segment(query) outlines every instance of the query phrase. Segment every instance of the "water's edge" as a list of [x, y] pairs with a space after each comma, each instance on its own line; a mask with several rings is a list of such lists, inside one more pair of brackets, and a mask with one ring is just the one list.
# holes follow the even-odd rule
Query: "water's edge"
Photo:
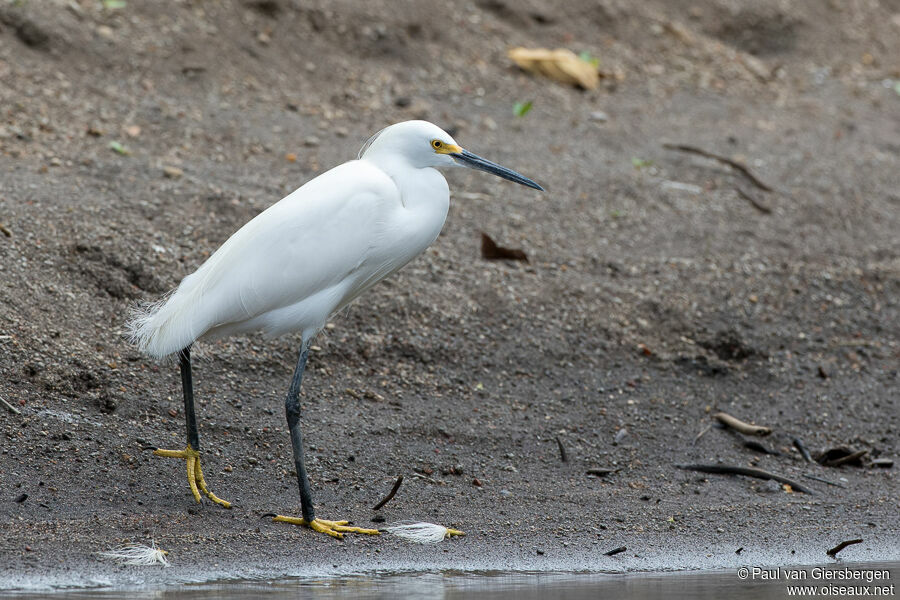
[[[69, 598], [108, 600], [126, 593], [128, 598], [159, 598], [160, 594], [179, 600], [248, 600], [252, 598], [392, 598], [401, 597], [434, 598], [489, 598], [515, 600], [529, 600], [541, 598], [594, 598], [613, 593], [618, 597], [646, 599], [662, 597], [680, 599], [696, 598], [771, 599], [786, 597], [788, 586], [796, 584], [817, 586], [838, 585], [876, 586], [895, 585], [900, 575], [900, 562], [835, 563], [798, 566], [794, 576], [805, 573], [799, 581], [792, 581], [788, 568], [773, 568], [764, 573], [732, 569], [716, 570], [617, 573], [540, 571], [461, 571], [457, 570], [368, 573], [349, 576], [303, 577], [279, 579], [229, 580], [173, 586], [147, 586], [128, 590], [108, 588], [7, 592], [0, 592], [0, 598], [24, 597], [53, 600]], [[850, 573], [865, 574], [879, 572], [888, 574], [886, 579], [837, 580], [822, 576], [827, 571], [835, 574]]]
[[23, 592], [49, 592], [80, 591], [109, 592], [164, 590], [184, 586], [223, 586], [276, 581], [328, 581], [417, 577], [430, 574], [442, 577], [479, 577], [489, 574], [509, 576], [556, 576], [560, 574], [581, 577], [641, 577], [697, 573], [712, 574], [732, 573], [742, 567], [795, 567], [888, 564], [900, 564], [900, 539], [870, 539], [871, 543], [856, 545], [848, 555], [848, 561], [828, 560], [820, 546], [800, 548], [792, 544], [743, 548], [738, 555], [731, 543], [705, 547], [683, 543], [627, 551], [610, 558], [598, 552], [573, 551], [554, 557], [541, 557], [540, 563], [528, 555], [467, 553], [447, 545], [444, 556], [410, 560], [410, 554], [386, 556], [360, 561], [347, 556], [344, 563], [302, 562], [296, 557], [289, 556], [277, 561], [260, 562], [256, 560], [221, 564], [193, 557], [172, 557], [173, 566], [120, 566], [93, 557], [88, 561], [71, 561], [61, 567], [27, 572], [0, 571], [0, 597]]

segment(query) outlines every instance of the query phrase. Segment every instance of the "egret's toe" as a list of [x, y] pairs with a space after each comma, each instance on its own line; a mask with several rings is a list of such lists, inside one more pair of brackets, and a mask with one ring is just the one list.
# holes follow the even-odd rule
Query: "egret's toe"
[[231, 503], [218, 497], [210, 491], [205, 481], [200, 463], [200, 459], [199, 452], [195, 450], [189, 445], [183, 450], [177, 450], [155, 449], [154, 454], [158, 456], [183, 459], [186, 461], [186, 466], [188, 482], [192, 493], [197, 503], [201, 502], [201, 491], [211, 500], [215, 503], [226, 508], [231, 508]]
[[348, 521], [344, 520], [340, 521], [334, 521], [322, 519], [314, 519], [310, 524], [304, 518], [276, 515], [272, 520], [276, 522], [283, 522], [296, 525], [306, 526], [320, 533], [323, 533], [342, 540], [344, 533], [355, 533], [371, 535], [381, 535], [377, 529], [369, 529], [351, 526], [348, 526]]

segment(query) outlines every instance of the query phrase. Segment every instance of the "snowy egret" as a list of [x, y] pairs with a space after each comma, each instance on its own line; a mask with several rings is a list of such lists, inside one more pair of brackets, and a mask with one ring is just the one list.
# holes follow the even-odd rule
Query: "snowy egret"
[[449, 187], [437, 167], [464, 166], [484, 171], [538, 190], [544, 189], [532, 180], [462, 149], [444, 130], [426, 121], [409, 121], [391, 125], [370, 138], [355, 159], [316, 177], [245, 224], [165, 299], [138, 310], [129, 323], [134, 341], [145, 354], [158, 358], [178, 353], [183, 390], [188, 445], [182, 450], [155, 450], [155, 455], [186, 459], [188, 480], [195, 501], [201, 502], [201, 491], [213, 501], [229, 509], [230, 503], [215, 496], [207, 487], [200, 465], [199, 438], [194, 409], [190, 351], [193, 342], [259, 330], [271, 336], [301, 332], [301, 348], [285, 402], [300, 494], [302, 518], [278, 516], [274, 520], [303, 525], [338, 538], [345, 532], [377, 534], [377, 530], [348, 527], [346, 521], [330, 521], [316, 518], [304, 462], [300, 420], [299, 392], [312, 340], [330, 316], [424, 251], [439, 235], [449, 209]]

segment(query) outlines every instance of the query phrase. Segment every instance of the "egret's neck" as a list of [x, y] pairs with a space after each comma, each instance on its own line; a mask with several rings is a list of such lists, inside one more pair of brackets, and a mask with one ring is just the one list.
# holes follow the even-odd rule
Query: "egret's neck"
[[373, 163], [390, 177], [398, 187], [404, 207], [411, 211], [419, 211], [432, 212], [440, 216], [441, 226], [446, 216], [449, 206], [449, 188], [445, 178], [437, 169], [430, 167], [421, 168], [413, 166], [403, 157], [398, 155], [386, 153], [364, 158], [369, 162]]
[[403, 264], [426, 249], [438, 236], [446, 219], [449, 208], [449, 187], [442, 174], [432, 167], [421, 168], [415, 167], [400, 156], [381, 156], [365, 158], [389, 176], [395, 183], [400, 193], [402, 208], [395, 213], [395, 224], [397, 234], [404, 238]]

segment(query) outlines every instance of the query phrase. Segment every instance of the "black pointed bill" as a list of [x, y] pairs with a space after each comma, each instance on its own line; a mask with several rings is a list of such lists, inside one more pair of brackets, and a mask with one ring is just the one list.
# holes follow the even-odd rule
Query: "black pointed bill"
[[514, 171], [482, 158], [475, 154], [461, 148], [458, 152], [449, 153], [458, 163], [473, 169], [480, 170], [540, 191], [545, 190], [541, 186], [532, 180]]

